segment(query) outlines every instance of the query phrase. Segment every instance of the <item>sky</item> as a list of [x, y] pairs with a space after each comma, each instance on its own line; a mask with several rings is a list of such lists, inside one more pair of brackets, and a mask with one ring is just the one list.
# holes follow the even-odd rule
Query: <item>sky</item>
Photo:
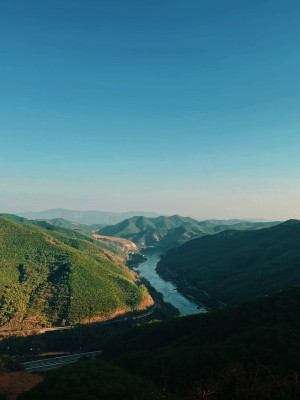
[[123, 211], [141, 210], [161, 213], [187, 215], [198, 218], [262, 218], [276, 220], [300, 217], [300, 1], [232, 0], [147, 0], [84, 0], [3, 0], [0, 6], [0, 212], [38, 211], [58, 207], [82, 210]]

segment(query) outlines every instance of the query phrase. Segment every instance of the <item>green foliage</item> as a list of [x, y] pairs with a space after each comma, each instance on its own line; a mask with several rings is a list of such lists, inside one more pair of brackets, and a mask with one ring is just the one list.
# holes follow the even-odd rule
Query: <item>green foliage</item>
[[104, 357], [114, 364], [84, 360], [47, 374], [44, 382], [19, 398], [24, 400], [55, 399], [145, 399], [158, 400], [162, 399], [203, 400], [297, 400], [300, 395], [299, 371], [300, 359], [299, 337], [300, 333], [300, 286], [290, 290], [281, 292], [271, 297], [266, 296], [257, 298], [237, 306], [218, 310], [209, 313], [180, 317], [164, 322], [157, 321], [136, 327], [111, 338], [104, 346]]
[[143, 244], [147, 246], [153, 246], [174, 247], [196, 237], [213, 234], [230, 229], [243, 230], [243, 229], [252, 230], [259, 229], [277, 224], [277, 222], [259, 223], [252, 223], [248, 221], [233, 220], [225, 221], [203, 221], [199, 222], [189, 217], [183, 217], [176, 215], [168, 217], [162, 216], [155, 218], [149, 218], [137, 216], [127, 219], [115, 225], [103, 227], [97, 233], [103, 235], [121, 237], [132, 241], [137, 244]]
[[[88, 251], [90, 253], [98, 254], [110, 259], [112, 261], [116, 261], [116, 256], [121, 258], [126, 258], [126, 255], [122, 249], [122, 245], [120, 243], [103, 240], [96, 240], [89, 232], [82, 230], [86, 226], [78, 225], [73, 225], [72, 222], [61, 219], [47, 220], [31, 220], [11, 214], [0, 214], [0, 217], [6, 218], [19, 224], [25, 225], [29, 230], [33, 225], [35, 233], [41, 227], [40, 232], [44, 233], [44, 230], [50, 231], [52, 236], [75, 249]], [[82, 228], [81, 231], [78, 227]]]
[[[40, 324], [47, 325], [73, 324], [96, 316], [108, 316], [119, 308], [130, 310], [136, 309], [143, 298], [143, 288], [137, 287], [128, 271], [123, 267], [118, 254], [120, 250], [116, 246], [103, 245], [88, 235], [65, 228], [67, 235], [52, 230], [45, 230], [39, 226], [27, 225], [20, 225], [0, 217], [0, 324], [4, 325], [14, 318], [38, 317]], [[117, 254], [112, 251], [117, 248]]]

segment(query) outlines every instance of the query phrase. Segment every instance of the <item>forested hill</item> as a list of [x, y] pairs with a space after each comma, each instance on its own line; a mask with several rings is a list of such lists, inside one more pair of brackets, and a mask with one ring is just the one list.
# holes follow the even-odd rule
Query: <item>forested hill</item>
[[253, 231], [243, 231], [229, 230], [218, 234], [195, 239], [167, 252], [162, 258], [157, 268], [158, 273], [177, 283], [180, 291], [186, 294], [192, 295], [197, 299], [207, 304], [217, 305], [215, 298], [227, 304], [233, 304], [245, 299], [264, 294], [269, 294], [281, 289], [289, 288], [296, 284], [300, 284], [300, 220], [290, 220], [270, 228]]
[[115, 225], [107, 226], [97, 231], [97, 234], [124, 238], [132, 241], [140, 247], [146, 247], [150, 246], [161, 247], [174, 247], [180, 245], [188, 240], [210, 234], [214, 234], [228, 229], [245, 230], [254, 230], [275, 225], [280, 222], [253, 222], [238, 220], [227, 220], [229, 221], [216, 220], [198, 221], [188, 217], [183, 217], [178, 215], [174, 215], [169, 217], [162, 216], [155, 218], [148, 218], [141, 216], [137, 216], [125, 220]]
[[[180, 317], [164, 322], [150, 323], [131, 329], [111, 339], [104, 348], [104, 354], [107, 359], [135, 373], [148, 378], [189, 399], [212, 399], [216, 400], [249, 399], [297, 399], [300, 394], [300, 386], [294, 376], [299, 369], [300, 361], [299, 343], [300, 327], [300, 286], [271, 296], [259, 297], [238, 306], [217, 310], [209, 313]], [[290, 376], [283, 383], [279, 377]], [[200, 396], [206, 392], [207, 396]]]
[[299, 370], [300, 360], [299, 344], [300, 326], [300, 288], [296, 287], [269, 297], [265, 296], [254, 299], [237, 306], [221, 309], [205, 314], [198, 314], [176, 318], [163, 322], [157, 321], [135, 327], [112, 338], [104, 345], [103, 358], [111, 363], [96, 360], [83, 360], [47, 374], [43, 383], [19, 398], [26, 400], [102, 399], [155, 400], [271, 400], [295, 400], [300, 398]]
[[114, 250], [119, 248], [115, 245], [111, 246], [94, 240], [86, 236], [80, 237], [81, 233], [64, 228], [64, 233], [44, 229], [40, 227], [28, 225], [21, 225], [4, 218], [0, 217], [0, 322], [1, 330], [19, 329], [29, 327], [71, 324], [110, 317], [115, 312], [121, 312], [134, 310], [152, 302], [145, 287], [136, 285], [132, 276], [125, 267], [120, 256], [121, 250], [115, 254]]

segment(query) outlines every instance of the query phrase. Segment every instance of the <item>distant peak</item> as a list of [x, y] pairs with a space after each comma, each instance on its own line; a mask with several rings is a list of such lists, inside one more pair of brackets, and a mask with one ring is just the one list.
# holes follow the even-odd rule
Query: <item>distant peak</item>
[[281, 224], [282, 225], [288, 225], [299, 224], [300, 222], [300, 220], [296, 219], [290, 219], [286, 221]]

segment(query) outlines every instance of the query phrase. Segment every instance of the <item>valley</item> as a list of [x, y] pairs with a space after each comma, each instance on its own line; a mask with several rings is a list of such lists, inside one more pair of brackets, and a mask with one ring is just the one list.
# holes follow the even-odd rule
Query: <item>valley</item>
[[[292, 287], [300, 281], [299, 270], [300, 250], [299, 246], [300, 222], [292, 219], [283, 223], [275, 222], [224, 221], [214, 220], [199, 222], [190, 218], [177, 216], [149, 218], [140, 216], [97, 230], [95, 224], [87, 226], [63, 219], [31, 220], [11, 214], [1, 214], [0, 219], [0, 283], [2, 291], [0, 301], [0, 353], [15, 366], [16, 361], [41, 372], [58, 368], [64, 363], [69, 364], [48, 375], [50, 380], [58, 376], [67, 378], [60, 387], [69, 387], [68, 375], [75, 373], [80, 376], [91, 368], [98, 371], [96, 376], [87, 371], [94, 383], [106, 368], [113, 373], [132, 374], [133, 381], [145, 378], [160, 399], [182, 398], [190, 400], [199, 399], [191, 393], [185, 393], [186, 385], [195, 386], [200, 376], [205, 388], [212, 370], [215, 378], [208, 384], [215, 387], [222, 384], [222, 376], [235, 367], [240, 375], [246, 374], [239, 360], [246, 360], [247, 370], [259, 377], [261, 386], [267, 377], [255, 369], [255, 360], [270, 369], [268, 393], [276, 393], [271, 376], [276, 376], [277, 382], [286, 377], [290, 365], [297, 369], [296, 343], [293, 338], [298, 335], [299, 326], [294, 321], [299, 309], [299, 288]], [[288, 339], [292, 350], [278, 364], [277, 358], [270, 355], [266, 343], [272, 341], [272, 351], [278, 351]], [[47, 360], [47, 354], [65, 354], [62, 359]], [[79, 360], [85, 353], [103, 360]], [[48, 376], [41, 387], [47, 389]], [[282, 288], [288, 291], [276, 294]], [[55, 388], [57, 379], [50, 384]], [[42, 389], [42, 398], [47, 398]]]

